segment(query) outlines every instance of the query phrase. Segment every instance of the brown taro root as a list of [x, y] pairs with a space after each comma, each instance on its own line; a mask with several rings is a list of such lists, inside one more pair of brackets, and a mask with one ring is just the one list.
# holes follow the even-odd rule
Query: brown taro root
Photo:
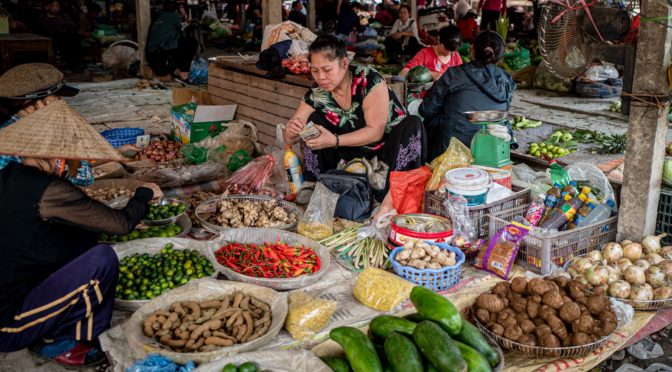
[[527, 313], [530, 319], [534, 319], [538, 317], [540, 307], [539, 303], [528, 300], [527, 305]]
[[510, 316], [515, 318], [517, 314], [517, 312], [511, 308], [509, 307], [507, 307], [502, 311], [508, 314]]
[[554, 316], [557, 314], [555, 310], [551, 307], [545, 304], [540, 306], [538, 317], [542, 319], [547, 320], [549, 316]]
[[518, 339], [518, 342], [525, 345], [533, 346], [537, 346], [537, 339], [535, 335], [531, 334], [526, 334], [524, 335]]
[[510, 286], [512, 291], [517, 292], [515, 293], [523, 294], [525, 293], [527, 288], [527, 284], [528, 284], [526, 279], [522, 277], [516, 277], [511, 281], [511, 285]]
[[503, 299], [498, 296], [493, 294], [489, 294], [485, 293], [478, 296], [476, 302], [476, 306], [483, 309], [487, 310], [492, 313], [501, 311], [505, 308], [505, 304]]
[[497, 295], [501, 297], [506, 297], [506, 296], [509, 291], [510, 285], [509, 283], [505, 281], [500, 281], [502, 282], [499, 282], [492, 288], [491, 293]]
[[540, 278], [534, 278], [528, 282], [527, 291], [529, 294], [544, 295], [548, 291], [554, 288], [554, 283], [545, 280]]
[[549, 316], [547, 320], [547, 324], [548, 324], [552, 331], [559, 339], [563, 340], [567, 338], [568, 337], [568, 333], [566, 328], [563, 322], [556, 316]]
[[570, 279], [564, 276], [556, 276], [558, 277], [554, 277], [553, 280], [560, 288], [564, 289], [570, 281]]
[[600, 321], [600, 325], [599, 328], [595, 328], [596, 333], [600, 336], [602, 337], [610, 335], [611, 333], [615, 331], [617, 327], [617, 323], [616, 322], [604, 321]]
[[547, 334], [542, 337], [539, 340], [540, 345], [547, 348], [556, 348], [560, 347], [560, 343], [558, 339], [555, 335], [551, 334]]
[[578, 304], [574, 302], [565, 302], [559, 310], [559, 314], [560, 318], [566, 322], [571, 323], [581, 315], [581, 310]]
[[543, 319], [537, 318], [532, 320], [536, 327], [538, 327], [542, 325], [545, 325], [546, 323]]
[[578, 299], [586, 296], [585, 292], [582, 286], [575, 282], [571, 282], [567, 287], [569, 294], [570, 297], [576, 301]]
[[523, 313], [527, 311], [527, 299], [523, 298], [517, 298], [512, 301], [511, 302], [511, 307], [518, 313]]
[[523, 332], [523, 333], [527, 334], [530, 333], [535, 330], [536, 326], [535, 325], [532, 321], [528, 320], [521, 320], [523, 321], [519, 321], [519, 325]]
[[604, 322], [610, 322], [617, 323], [617, 319], [615, 313], [610, 309], [606, 309], [599, 314], [599, 319]]
[[505, 329], [503, 337], [513, 341], [518, 341], [519, 338], [523, 335], [523, 331], [522, 330], [519, 326], [514, 324], [515, 325], [505, 328]]
[[572, 339], [572, 345], [575, 346], [580, 346], [588, 344], [592, 342], [592, 339], [588, 334], [581, 332], [577, 333], [574, 333], [571, 339]]
[[546, 305], [550, 306], [554, 309], [558, 309], [563, 306], [563, 301], [562, 297], [558, 291], [552, 290], [551, 291], [547, 291], [543, 296], [543, 298], [542, 302]]
[[539, 304], [542, 302], [542, 297], [538, 295], [534, 295], [532, 296], [527, 296], [528, 302], [535, 302]]
[[604, 309], [610, 308], [610, 303], [607, 297], [603, 295], [595, 295], [588, 297], [587, 303], [587, 307], [591, 314], [596, 315], [600, 314]]
[[552, 332], [551, 328], [546, 324], [541, 324], [543, 325], [538, 325], [535, 330], [535, 335], [536, 335], [538, 339], [540, 339], [544, 336], [548, 334], [551, 334]]
[[479, 308], [478, 310], [477, 308], [475, 315], [476, 319], [483, 324], [489, 324], [491, 319], [490, 314], [487, 310]]
[[572, 322], [572, 331], [575, 333], [584, 333], [589, 334], [593, 333], [594, 322], [593, 318], [589, 315], [581, 315], [580, 317]]
[[516, 319], [506, 312], [500, 312], [498, 315], [497, 319], [497, 323], [503, 326], [505, 329], [512, 326], [516, 325], [517, 323]]
[[500, 324], [494, 323], [493, 323], [490, 328], [491, 331], [495, 334], [499, 336], [502, 336], [504, 333], [504, 329]]
[[515, 317], [518, 322], [519, 323], [523, 321], [524, 320], [529, 320], [529, 318], [526, 312], [519, 312], [521, 313], [517, 313]]

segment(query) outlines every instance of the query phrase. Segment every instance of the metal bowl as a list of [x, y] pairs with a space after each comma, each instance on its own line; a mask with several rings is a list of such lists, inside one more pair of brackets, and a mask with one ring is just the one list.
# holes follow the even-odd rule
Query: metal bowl
[[170, 198], [162, 199], [156, 203], [150, 203], [153, 205], [158, 205], [158, 206], [174, 204], [181, 205], [185, 206], [185, 210], [181, 213], [172, 217], [164, 219], [158, 220], [153, 220], [143, 219], [142, 223], [147, 226], [158, 226], [169, 225], [177, 221], [178, 218], [183, 215], [187, 212], [186, 204], [182, 200]]
[[206, 229], [216, 233], [225, 232], [231, 229], [231, 228], [219, 225], [209, 222], [209, 218], [216, 212], [217, 204], [220, 200], [230, 200], [234, 199], [243, 200], [248, 200], [260, 202], [276, 200], [282, 208], [289, 213], [294, 213], [297, 217], [295, 223], [276, 226], [268, 226], [268, 228], [287, 230], [293, 229], [298, 224], [298, 220], [302, 213], [300, 209], [295, 204], [282, 200], [280, 200], [265, 196], [249, 195], [229, 195], [231, 196], [219, 197], [215, 197], [200, 204], [195, 211], [195, 216]]
[[489, 111], [469, 111], [464, 113], [469, 121], [476, 123], [483, 122], [499, 122], [504, 120], [508, 118], [508, 113], [505, 111], [491, 110]]

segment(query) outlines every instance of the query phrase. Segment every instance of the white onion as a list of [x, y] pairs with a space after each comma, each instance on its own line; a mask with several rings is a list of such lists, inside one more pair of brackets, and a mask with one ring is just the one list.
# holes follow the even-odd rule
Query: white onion
[[606, 284], [609, 276], [609, 273], [605, 267], [596, 265], [587, 270], [585, 274], [586, 278], [591, 285], [597, 286]]
[[648, 260], [644, 259], [637, 259], [634, 264], [637, 266], [641, 267], [644, 269], [648, 269], [651, 265]]
[[641, 285], [636, 285], [632, 286], [630, 298], [631, 300], [640, 301], [649, 301], [653, 299], [653, 290], [651, 286], [647, 284], [643, 284]]
[[672, 261], [668, 260], [665, 260], [663, 261], [656, 266], [659, 266], [665, 272], [668, 277], [672, 278]]
[[662, 247], [660, 252], [658, 253], [664, 258], [670, 260], [672, 260], [672, 246], [666, 246]]
[[633, 266], [628, 267], [624, 273], [624, 277], [626, 281], [627, 281], [631, 284], [643, 284], [646, 282], [645, 269], [635, 265], [631, 265]]
[[588, 269], [594, 265], [594, 263], [590, 258], [584, 257], [580, 257], [578, 258], [577, 258], [574, 266], [580, 274], [581, 273], [585, 273]]
[[579, 283], [580, 284], [584, 286], [588, 286], [588, 287], [592, 284], [590, 284], [585, 276], [582, 275], [576, 278], [576, 279]]
[[610, 284], [620, 279], [621, 279], [621, 273], [618, 267], [612, 266], [608, 265], [610, 266], [606, 266], [606, 269], [608, 273], [607, 282], [607, 284]]
[[592, 250], [594, 251], [591, 251], [585, 256], [591, 259], [595, 262], [601, 262], [603, 258], [602, 254], [603, 253], [597, 250]]
[[624, 247], [625, 246], [633, 243], [633, 241], [629, 240], [628, 241], [627, 239], [622, 241], [621, 240], [620, 245]]
[[651, 253], [647, 255], [647, 261], [652, 265], [656, 265], [665, 260], [664, 259], [664, 258], [657, 253]]
[[666, 276], [664, 271], [660, 267], [656, 266], [650, 266], [645, 273], [646, 277], [646, 281], [653, 287], [660, 287], [666, 284]]
[[629, 297], [631, 293], [631, 287], [629, 283], [623, 280], [617, 280], [609, 285], [609, 295], [617, 298], [624, 299]]
[[625, 258], [621, 258], [616, 263], [619, 268], [622, 274], [626, 269], [633, 264], [629, 259]]
[[672, 288], [666, 286], [664, 287], [655, 288], [653, 292], [654, 294], [654, 300], [664, 300], [669, 299], [672, 295]]
[[570, 266], [567, 270], [567, 272], [571, 277], [572, 279], [577, 277], [578, 276], [582, 275], [574, 266]]
[[642, 245], [637, 243], [632, 243], [623, 247], [623, 257], [627, 258], [634, 262], [635, 261], [641, 258], [642, 254]]
[[650, 235], [646, 236], [642, 241], [642, 245], [644, 250], [647, 254], [654, 253], [658, 253], [661, 249], [660, 240], [666, 236], [666, 232], [656, 236]]
[[602, 257], [607, 260], [608, 263], [614, 263], [620, 258], [624, 256], [624, 250], [620, 244], [614, 242], [606, 243], [602, 250]]

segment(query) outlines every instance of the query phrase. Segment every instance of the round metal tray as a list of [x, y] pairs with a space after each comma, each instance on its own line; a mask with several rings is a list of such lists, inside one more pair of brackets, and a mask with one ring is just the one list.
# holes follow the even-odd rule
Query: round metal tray
[[219, 197], [215, 197], [200, 204], [195, 211], [195, 216], [205, 228], [216, 233], [225, 232], [232, 229], [232, 228], [221, 226], [208, 221], [208, 220], [216, 210], [219, 200], [231, 200], [235, 199], [240, 200], [247, 200], [260, 202], [276, 200], [282, 208], [289, 213], [294, 213], [298, 219], [294, 223], [290, 224], [275, 226], [267, 226], [270, 228], [284, 230], [290, 230], [295, 228], [302, 213], [300, 209], [295, 204], [285, 201], [265, 196], [249, 195], [228, 195], [230, 196]]
[[562, 358], [579, 356], [587, 354], [596, 350], [605, 344], [613, 333], [595, 342], [580, 346], [549, 348], [521, 344], [497, 335], [490, 330], [474, 318], [475, 324], [482, 334], [492, 342], [500, 346], [504, 349], [536, 357], [562, 357]]
[[[667, 308], [672, 307], [672, 298], [660, 300], [640, 301], [628, 299], [623, 299], [610, 296], [607, 293], [606, 296], [630, 305], [636, 310], [641, 311], [655, 311]], [[572, 261], [587, 255], [580, 255], [582, 256], [577, 256], [566, 262], [563, 266], [563, 271], [567, 272], [567, 270], [571, 264]], [[592, 293], [590, 290], [587, 292]]]
[[[218, 273], [216, 268], [218, 263], [211, 258], [207, 253], [209, 247], [206, 243], [189, 239], [181, 238], [151, 238], [147, 239], [138, 239], [127, 242], [114, 244], [113, 248], [119, 260], [136, 253], [158, 254], [164, 248], [167, 243], [172, 243], [175, 250], [196, 250], [213, 264], [214, 269], [213, 274], [207, 277], [217, 278]], [[133, 312], [152, 300], [126, 300], [115, 298], [114, 307], [116, 310]], [[174, 288], [179, 288], [179, 285]]]
[[150, 203], [153, 205], [157, 205], [159, 206], [172, 204], [185, 205], [185, 210], [181, 213], [172, 217], [166, 219], [156, 220], [143, 219], [142, 221], [143, 225], [150, 226], [160, 226], [169, 225], [175, 222], [180, 217], [187, 212], [186, 205], [182, 200], [170, 198], [165, 199], [161, 199], [158, 203]]

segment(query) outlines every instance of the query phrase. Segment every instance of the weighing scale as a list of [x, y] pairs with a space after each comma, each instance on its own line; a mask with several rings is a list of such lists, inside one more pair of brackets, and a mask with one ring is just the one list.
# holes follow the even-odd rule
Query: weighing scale
[[503, 139], [492, 135], [487, 132], [487, 125], [506, 125], [508, 121], [508, 114], [504, 111], [475, 111], [471, 112], [465, 112], [467, 118], [472, 124], [481, 126], [481, 129], [472, 137], [471, 148], [474, 159], [473, 165], [486, 166], [486, 167], [499, 168], [511, 164], [510, 155], [510, 144]]

